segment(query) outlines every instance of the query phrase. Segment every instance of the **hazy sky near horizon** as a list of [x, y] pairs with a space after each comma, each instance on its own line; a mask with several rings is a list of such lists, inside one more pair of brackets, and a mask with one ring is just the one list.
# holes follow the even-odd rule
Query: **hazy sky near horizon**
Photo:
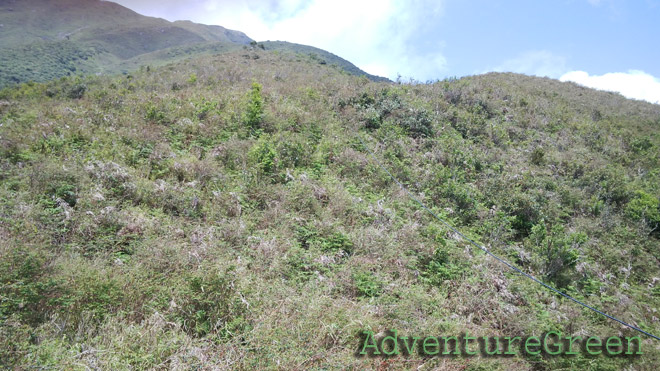
[[199, 23], [214, 24], [241, 31], [257, 41], [282, 40], [316, 46], [345, 58], [367, 72], [396, 79], [399, 74], [405, 80], [411, 78], [424, 81], [496, 71], [508, 71], [573, 81], [600, 89], [618, 91], [629, 97], [660, 103], [660, 0], [412, 0], [406, 1], [384, 0], [286, 0], [282, 1], [234, 0], [114, 0], [119, 3], [142, 14], [172, 20], [191, 20]]

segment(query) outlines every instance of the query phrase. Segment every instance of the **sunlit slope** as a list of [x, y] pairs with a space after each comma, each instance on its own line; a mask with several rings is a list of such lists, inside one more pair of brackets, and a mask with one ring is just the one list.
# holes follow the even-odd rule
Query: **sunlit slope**
[[[241, 32], [229, 30], [219, 26], [207, 26], [186, 21], [171, 22], [161, 19], [143, 16], [112, 2], [92, 0], [32, 0], [28, 1], [5, 1], [0, 4], [0, 23], [2, 27], [0, 34], [0, 54], [3, 67], [0, 71], [0, 87], [13, 83], [32, 81], [43, 81], [69, 75], [111, 72], [120, 72], [119, 64], [124, 61], [157, 51], [175, 47], [190, 47], [197, 44], [212, 42], [225, 46], [249, 44], [252, 40]], [[165, 62], [174, 60], [165, 58]]]
[[[0, 2], [0, 86], [32, 81], [42, 82], [61, 77], [90, 74], [108, 74], [132, 71], [142, 66], [157, 66], [196, 56], [222, 53], [244, 47], [248, 50], [258, 46], [242, 32], [230, 30], [220, 26], [211, 26], [185, 21], [170, 22], [163, 19], [143, 16], [115, 3], [95, 0], [41, 0], [17, 1]], [[267, 42], [260, 45], [272, 49], [293, 51], [308, 56], [319, 56], [319, 63], [331, 63], [354, 75], [364, 75], [373, 80], [387, 80], [381, 77], [367, 74], [351, 63], [335, 55], [314, 47], [283, 42]]]
[[454, 369], [654, 369], [660, 360], [657, 342], [642, 335], [643, 356], [576, 356], [450, 357], [357, 357], [363, 331], [397, 330], [403, 335], [526, 337], [556, 331], [572, 336], [637, 336], [633, 331], [582, 308], [521, 277], [464, 242], [418, 207], [368, 155], [358, 134], [381, 162], [415, 195], [449, 223], [526, 272], [595, 307], [658, 335], [660, 228], [660, 107], [552, 80], [512, 74], [490, 74], [421, 85], [372, 82], [309, 55], [257, 46], [120, 75], [77, 78], [14, 87], [0, 92], [0, 365], [9, 368], [118, 369], [187, 368], [224, 369], [335, 369], [339, 368]]

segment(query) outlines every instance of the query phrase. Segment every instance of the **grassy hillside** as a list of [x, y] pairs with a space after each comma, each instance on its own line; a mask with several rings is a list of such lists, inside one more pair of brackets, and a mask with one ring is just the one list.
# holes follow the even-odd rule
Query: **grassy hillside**
[[286, 51], [308, 56], [316, 61], [320, 64], [328, 64], [337, 66], [353, 75], [360, 76], [365, 76], [373, 81], [382, 82], [390, 81], [387, 78], [366, 73], [350, 62], [344, 59], [326, 51], [315, 47], [282, 41], [267, 41], [258, 43], [259, 46], [266, 50]]
[[[80, 74], [121, 72], [128, 61], [138, 58], [144, 60], [154, 52], [179, 47], [190, 48], [199, 44], [217, 43], [218, 48], [249, 44], [252, 40], [241, 32], [229, 30], [219, 26], [208, 26], [185, 21], [171, 22], [161, 19], [143, 16], [112, 2], [95, 0], [41, 0], [19, 1], [0, 1], [0, 22], [3, 26], [0, 35], [0, 50], [3, 66], [0, 70], [0, 88], [17, 82], [46, 81], [55, 78]], [[164, 55], [162, 60], [156, 60], [151, 64], [161, 64], [178, 60]]]
[[421, 85], [374, 82], [300, 54], [256, 48], [141, 70], [127, 75], [63, 79], [42, 84], [24, 84], [0, 91], [0, 364], [6, 368], [111, 369], [338, 369], [583, 369], [588, 370], [653, 369], [660, 361], [659, 342], [643, 337], [642, 357], [577, 356], [481, 357], [357, 357], [363, 332], [396, 329], [403, 334], [429, 335], [528, 336], [556, 330], [568, 335], [635, 336], [632, 331], [580, 307], [513, 273], [461, 240], [420, 209], [368, 156], [357, 134], [411, 191], [457, 228], [522, 269], [596, 307], [656, 334], [660, 332], [657, 309], [660, 305], [660, 163], [660, 107], [558, 81], [511, 74], [490, 74]]
[[[61, 77], [92, 74], [128, 72], [143, 66], [158, 66], [196, 56], [208, 55], [231, 51], [254, 42], [242, 32], [229, 30], [219, 26], [209, 26], [186, 21], [169, 22], [163, 19], [143, 16], [113, 2], [96, 0], [33, 0], [27, 1], [11, 0], [0, 2], [0, 63], [0, 88], [13, 84], [32, 81], [43, 82]], [[334, 64], [355, 75], [364, 75], [374, 80], [387, 80], [366, 73], [347, 61], [323, 50], [303, 45], [280, 42], [265, 42], [269, 49], [285, 50], [320, 57], [319, 62]]]
[[[103, 42], [103, 36], [118, 34], [120, 38], [122, 32], [134, 32], [147, 34], [145, 41], [153, 41], [148, 39], [151, 33], [159, 32], [164, 33], [171, 32], [156, 41], [163, 42], [167, 39], [176, 44], [182, 40], [193, 42], [198, 40], [230, 42], [246, 44], [252, 40], [241, 32], [229, 30], [219, 26], [207, 26], [186, 21], [170, 22], [163, 19], [144, 16], [113, 2], [97, 0], [9, 0], [0, 3], [0, 21], [3, 25], [3, 31], [0, 35], [0, 40], [3, 46], [11, 47], [24, 45], [39, 41], [56, 41], [67, 40], [80, 41], [90, 39]], [[140, 42], [140, 37], [122, 38], [122, 41], [136, 40]], [[144, 48], [151, 47], [145, 42]]]

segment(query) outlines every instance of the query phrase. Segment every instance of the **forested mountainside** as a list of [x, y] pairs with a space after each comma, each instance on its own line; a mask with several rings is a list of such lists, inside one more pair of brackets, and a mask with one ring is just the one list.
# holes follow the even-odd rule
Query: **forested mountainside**
[[265, 369], [553, 369], [653, 369], [660, 361], [658, 342], [641, 334], [643, 356], [604, 356], [422, 357], [417, 354], [388, 358], [359, 356], [363, 331], [381, 333], [392, 328], [409, 335], [538, 336], [552, 330], [575, 336], [635, 336], [639, 334], [555, 294], [510, 270], [458, 237], [414, 203], [369, 155], [366, 147], [419, 199], [457, 229], [530, 274], [586, 303], [652, 333], [659, 334], [660, 256], [660, 106], [549, 79], [497, 73], [419, 84], [374, 82], [302, 54], [252, 47], [115, 76], [76, 77], [13, 86], [0, 92], [0, 366], [9, 368], [118, 369]]

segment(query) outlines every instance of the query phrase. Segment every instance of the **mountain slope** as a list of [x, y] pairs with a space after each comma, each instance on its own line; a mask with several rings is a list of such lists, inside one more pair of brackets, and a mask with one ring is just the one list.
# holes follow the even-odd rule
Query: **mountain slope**
[[[162, 65], [188, 57], [230, 51], [254, 42], [243, 33], [227, 29], [220, 26], [209, 26], [186, 21], [171, 22], [161, 19], [143, 16], [115, 3], [96, 0], [10, 0], [0, 2], [0, 74], [0, 88], [11, 84], [30, 81], [44, 81], [65, 76], [84, 74], [127, 72], [144, 65]], [[287, 43], [266, 43], [269, 48], [322, 56], [325, 61], [336, 65], [351, 74], [364, 75], [373, 80], [383, 80], [383, 78], [367, 74], [349, 62], [323, 50], [307, 46]]]
[[386, 78], [369, 74], [363, 71], [350, 62], [344, 59], [326, 51], [315, 47], [299, 44], [281, 41], [267, 41], [258, 43], [267, 50], [286, 51], [300, 54], [308, 56], [316, 60], [321, 64], [328, 64], [335, 65], [344, 70], [350, 74], [358, 76], [365, 76], [373, 81], [385, 82], [390, 80]]
[[172, 22], [157, 18], [143, 16], [118, 4], [107, 1], [95, 0], [9, 0], [0, 3], [0, 21], [3, 25], [3, 31], [0, 35], [0, 43], [6, 47], [23, 45], [38, 41], [87, 40], [102, 41], [104, 35], [123, 32], [169, 32], [169, 36], [178, 36], [171, 43], [178, 42], [177, 38], [191, 42], [199, 40], [229, 42], [247, 44], [252, 40], [241, 32], [229, 30], [219, 26], [207, 26], [186, 21]]
[[642, 336], [642, 356], [569, 356], [454, 357], [434, 356], [358, 357], [364, 330], [378, 334], [394, 328], [403, 336], [541, 336], [550, 330], [573, 336], [637, 336], [634, 332], [582, 308], [521, 277], [464, 242], [424, 212], [373, 161], [356, 135], [360, 135], [379, 160], [421, 200], [460, 230], [525, 271], [591, 305], [655, 334], [660, 333], [656, 310], [660, 307], [660, 158], [660, 107], [554, 80], [511, 74], [490, 74], [421, 85], [372, 82], [295, 53], [264, 50], [259, 47], [188, 60], [123, 76], [94, 76], [15, 86], [0, 92], [0, 368], [193, 369], [587, 369], [654, 369], [660, 361], [658, 343]]
[[[115, 3], [96, 0], [39, 0], [21, 1], [13, 0], [0, 3], [0, 22], [3, 26], [0, 35], [0, 51], [3, 67], [0, 71], [0, 86], [18, 82], [42, 81], [78, 73], [120, 72], [118, 65], [127, 60], [160, 50], [176, 47], [190, 46], [202, 43], [214, 42], [225, 46], [249, 44], [252, 40], [241, 32], [226, 29], [219, 26], [208, 26], [185, 21], [171, 22], [161, 19], [143, 16]], [[164, 59], [155, 62], [162, 64], [172, 60]]]

